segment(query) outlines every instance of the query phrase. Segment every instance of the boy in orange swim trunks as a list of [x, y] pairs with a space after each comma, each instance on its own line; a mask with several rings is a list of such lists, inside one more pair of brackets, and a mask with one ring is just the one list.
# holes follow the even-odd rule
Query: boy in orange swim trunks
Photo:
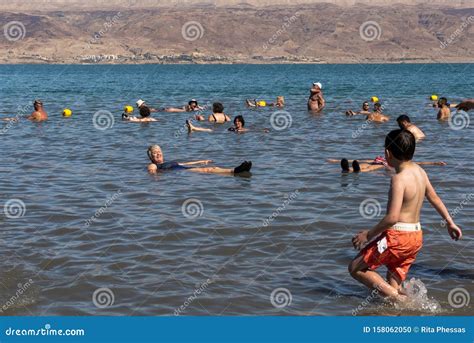
[[[388, 200], [387, 212], [383, 219], [372, 229], [363, 231], [353, 237], [352, 242], [355, 248], [361, 251], [349, 266], [349, 272], [354, 278], [368, 287], [378, 289], [381, 294], [398, 301], [402, 301], [407, 298], [400, 293], [401, 285], [406, 278], [409, 269], [422, 245], [422, 234], [420, 222], [420, 212], [425, 197], [445, 220], [448, 232], [453, 240], [459, 240], [462, 236], [462, 231], [454, 222], [442, 201], [436, 193], [425, 171], [412, 161], [416, 146], [415, 139], [412, 133], [406, 130], [393, 130], [387, 136], [385, 142], [385, 156], [388, 164], [396, 170], [396, 175], [392, 177]], [[384, 264], [387, 268], [387, 281], [374, 270]]]

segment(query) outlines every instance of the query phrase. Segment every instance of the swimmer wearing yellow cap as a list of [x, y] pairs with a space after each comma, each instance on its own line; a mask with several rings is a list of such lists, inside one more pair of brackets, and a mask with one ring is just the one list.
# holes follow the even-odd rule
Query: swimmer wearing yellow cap
[[134, 109], [132, 106], [128, 105], [125, 105], [123, 111], [124, 111], [122, 114], [122, 119], [123, 121], [134, 122], [155, 122], [158, 120], [149, 116], [147, 117], [138, 118], [132, 115]]
[[63, 110], [62, 115], [64, 117], [71, 117], [72, 115], [72, 110], [71, 110], [67, 108]]

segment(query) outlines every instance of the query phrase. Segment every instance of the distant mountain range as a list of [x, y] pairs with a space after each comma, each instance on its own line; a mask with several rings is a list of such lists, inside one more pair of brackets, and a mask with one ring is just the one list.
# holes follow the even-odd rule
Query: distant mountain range
[[0, 10], [35, 10], [40, 9], [44, 10], [79, 9], [106, 9], [124, 7], [142, 8], [179, 6], [179, 8], [193, 6], [201, 7], [208, 6], [254, 6], [293, 5], [327, 3], [342, 6], [350, 6], [358, 4], [362, 4], [378, 6], [385, 6], [393, 4], [414, 5], [444, 6], [468, 8], [474, 6], [474, 0], [399, 0], [395, 1], [387, 0], [109, 0], [12, 0], [0, 2]]
[[[473, 62], [474, 30], [474, 8], [471, 1], [455, 1], [456, 6], [469, 6], [465, 8], [441, 5], [435, 6], [424, 4], [414, 6], [394, 5], [377, 6], [361, 4], [346, 6], [352, 1], [336, 1], [338, 5], [325, 3], [257, 7], [247, 3], [263, 4], [267, 1], [257, 0], [231, 5], [235, 1], [226, 1], [226, 6], [202, 5], [189, 1], [187, 6], [175, 6], [142, 8], [147, 4], [166, 3], [149, 0], [123, 0], [113, 2], [115, 7], [104, 1], [88, 2], [86, 8], [76, 8], [80, 2], [69, 2], [68, 6], [50, 8], [67, 1], [14, 1], [0, 5], [0, 23], [4, 29], [0, 33], [0, 63], [285, 63], [289, 62], [318, 63], [422, 62]], [[17, 4], [16, 10], [4, 9]], [[89, 8], [96, 2], [96, 9]], [[378, 1], [379, 4], [390, 1]]]

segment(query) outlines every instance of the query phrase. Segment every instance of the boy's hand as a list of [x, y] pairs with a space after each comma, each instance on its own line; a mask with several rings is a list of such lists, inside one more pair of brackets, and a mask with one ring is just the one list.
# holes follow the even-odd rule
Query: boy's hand
[[453, 223], [449, 224], [448, 222], [447, 227], [448, 232], [452, 239], [456, 241], [462, 238], [462, 230], [455, 224]]
[[352, 242], [355, 249], [360, 250], [368, 241], [368, 234], [369, 230], [365, 230], [360, 232], [352, 238]]

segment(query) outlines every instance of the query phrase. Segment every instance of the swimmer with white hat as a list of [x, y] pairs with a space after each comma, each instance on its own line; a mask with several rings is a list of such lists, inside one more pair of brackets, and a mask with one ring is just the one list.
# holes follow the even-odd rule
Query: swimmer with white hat
[[325, 100], [323, 96], [322, 89], [322, 84], [319, 82], [314, 82], [311, 89], [310, 90], [310, 94], [307, 105], [309, 111], [317, 113], [322, 111], [322, 110], [325, 106]]
[[152, 112], [158, 112], [158, 110], [154, 108], [150, 108], [145, 102], [144, 100], [140, 99], [136, 102], [137, 107], [139, 110], [139, 111], [141, 118], [146, 118], [150, 117]]

